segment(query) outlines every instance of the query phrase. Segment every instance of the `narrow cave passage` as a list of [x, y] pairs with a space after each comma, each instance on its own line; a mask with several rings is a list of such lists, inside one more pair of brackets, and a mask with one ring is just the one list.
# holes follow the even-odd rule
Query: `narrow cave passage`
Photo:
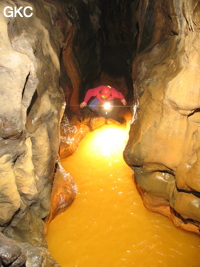
[[[136, 47], [135, 43], [137, 30], [133, 21], [133, 11], [137, 3], [132, 0], [118, 1], [111, 1], [100, 0], [96, 1], [79, 1], [76, 7], [78, 15], [78, 28], [76, 14], [71, 14], [73, 24], [68, 33], [65, 44], [61, 52], [61, 74], [60, 83], [65, 92], [66, 108], [65, 113], [70, 120], [78, 114], [81, 117], [87, 117], [94, 114], [88, 114], [87, 108], [80, 111], [79, 105], [83, 100], [86, 93], [89, 89], [102, 85], [108, 85], [114, 88], [123, 94], [130, 107], [133, 102], [133, 87], [131, 74], [132, 68], [132, 60]], [[121, 111], [116, 109], [116, 114]]]
[[77, 187], [77, 197], [71, 206], [63, 213], [57, 216], [49, 225], [47, 237], [46, 237], [50, 253], [60, 263], [62, 267], [72, 267], [76, 266], [81, 267], [107, 267], [114, 266], [118, 267], [127, 266], [168, 266], [173, 267], [178, 266], [185, 267], [192, 266], [197, 267], [200, 261], [199, 248], [199, 237], [195, 235], [176, 228], [171, 221], [161, 215], [150, 212], [144, 207], [139, 194], [132, 179], [133, 173], [130, 167], [124, 162], [122, 154], [127, 140], [129, 127], [112, 124], [106, 125], [88, 134], [83, 140], [75, 153], [62, 161], [62, 164], [65, 168], [75, 179]]
[[[166, 218], [160, 215], [149, 212], [144, 206], [134, 183], [132, 170], [125, 163], [122, 155], [127, 139], [127, 132], [123, 125], [106, 125], [99, 129], [89, 133], [83, 140], [74, 154], [62, 160], [62, 164], [75, 180], [77, 188], [77, 197], [70, 207], [63, 213], [59, 215], [49, 224], [47, 238], [48, 247], [52, 255], [62, 266], [72, 267], [76, 266], [81, 267], [142, 266], [165, 266], [198, 267], [200, 262], [199, 249], [199, 240], [197, 236], [178, 229]], [[68, 46], [69, 51], [63, 50], [63, 63], [68, 73], [68, 77], [71, 83], [71, 88], [66, 87], [67, 117], [71, 118], [71, 113], [78, 111], [74, 107], [78, 107], [88, 89], [101, 85], [111, 85], [120, 91], [125, 95], [129, 105], [133, 104], [133, 91], [131, 67], [136, 49], [138, 26], [133, 15], [134, 8], [138, 5], [138, 1], [109, 1], [104, 0], [99, 1], [100, 15], [92, 17], [95, 24], [91, 25], [91, 14], [87, 13], [86, 6], [82, 3], [78, 8], [80, 24], [75, 35], [73, 27], [70, 34], [75, 36]], [[82, 122], [91, 116], [87, 109], [83, 109], [80, 114], [84, 114]], [[74, 53], [76, 60], [66, 57]], [[110, 144], [114, 145], [114, 150], [108, 151]], [[105, 132], [103, 142], [98, 138]], [[71, 60], [73, 68], [66, 63]], [[146, 41], [143, 48], [148, 45], [149, 40]], [[124, 134], [118, 136], [119, 132]], [[108, 139], [108, 144], [104, 141]], [[102, 21], [99, 25], [98, 20]]]
[[[0, 5], [1, 50], [0, 85], [1, 96], [0, 116], [0, 266], [58, 266], [49, 253], [44, 235], [44, 221], [48, 223], [58, 213], [70, 207], [51, 222], [47, 238], [51, 254], [64, 266], [92, 267], [97, 266], [181, 266], [200, 267], [200, 241], [198, 237], [175, 228], [168, 220], [157, 214], [150, 213], [144, 206], [153, 211], [166, 215], [180, 228], [200, 234], [200, 86], [200, 33], [200, 0], [151, 0], [41, 0], [11, 1], [1, 0]], [[102, 84], [109, 85], [123, 93], [128, 103], [126, 107], [119, 107], [115, 122], [80, 109], [80, 105], [88, 89]], [[134, 180], [132, 170], [123, 162], [122, 153], [127, 136], [119, 137], [118, 133], [127, 114], [118, 114], [128, 106], [132, 108], [134, 102], [134, 117], [130, 128], [129, 139], [124, 154], [125, 163], [134, 168], [135, 175]], [[105, 129], [113, 130], [103, 138], [109, 141], [105, 151], [100, 141], [98, 147], [92, 142]], [[57, 201], [53, 202], [55, 210], [50, 205], [50, 197], [56, 186], [57, 181]], [[107, 148], [116, 139], [114, 154], [107, 155]], [[20, 11], [33, 10], [31, 17], [23, 16]], [[77, 189], [77, 199], [72, 203], [75, 197], [73, 176], [76, 181]], [[60, 156], [64, 161], [66, 172], [60, 167]], [[119, 154], [115, 151], [122, 140], [123, 144]], [[141, 199], [135, 187], [133, 180], [136, 181]], [[66, 108], [63, 117], [64, 97], [66, 101]], [[9, 10], [9, 17], [3, 11]], [[59, 127], [66, 122], [66, 128]], [[99, 150], [99, 158], [95, 153]]]

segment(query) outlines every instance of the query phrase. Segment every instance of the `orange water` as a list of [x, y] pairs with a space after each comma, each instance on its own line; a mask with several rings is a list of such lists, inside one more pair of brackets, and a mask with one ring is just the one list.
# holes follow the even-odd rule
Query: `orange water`
[[108, 125], [89, 134], [81, 143], [77, 151], [62, 162], [67, 171], [75, 178], [77, 186], [77, 197], [73, 204], [63, 213], [59, 215], [50, 223], [47, 237], [46, 237], [49, 249], [53, 257], [59, 262], [62, 267], [129, 267], [133, 266], [142, 267], [200, 267], [200, 240], [198, 236], [184, 231], [175, 227], [168, 219], [161, 215], [146, 210], [136, 189], [132, 177], [132, 170], [125, 163], [123, 159], [122, 152], [129, 133], [122, 127]]

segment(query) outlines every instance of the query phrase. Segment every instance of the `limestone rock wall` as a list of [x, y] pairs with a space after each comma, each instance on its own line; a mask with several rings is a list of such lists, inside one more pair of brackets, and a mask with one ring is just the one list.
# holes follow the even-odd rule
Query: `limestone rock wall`
[[133, 63], [133, 75], [136, 100], [134, 107], [135, 114], [130, 132], [130, 138], [124, 153], [125, 161], [134, 168], [136, 182], [145, 204], [150, 209], [164, 214], [172, 219], [177, 226], [187, 230], [199, 233], [200, 219], [200, 137], [199, 127], [200, 123], [200, 70], [199, 66], [200, 58], [200, 0], [187, 0], [151, 1], [141, 0], [137, 12], [137, 16], [139, 31], [136, 57]]
[[[50, 206], [50, 197], [53, 173], [59, 147], [59, 126], [63, 110], [64, 94], [59, 85], [60, 67], [59, 59], [61, 46], [64, 38], [61, 30], [59, 8], [52, 3], [43, 1], [0, 1], [0, 8], [0, 123], [0, 228], [2, 233], [15, 241], [14, 247], [19, 246], [17, 254], [7, 259], [2, 258], [6, 251], [0, 248], [0, 256], [3, 265], [10, 264], [18, 258], [22, 258], [15, 266], [22, 266], [24, 259], [20, 253], [26, 255], [26, 266], [58, 266], [55, 262], [47, 253], [44, 238], [43, 219], [48, 215]], [[3, 8], [8, 5], [12, 7], [29, 6], [33, 8], [33, 16], [29, 18], [15, 17], [3, 17]]]

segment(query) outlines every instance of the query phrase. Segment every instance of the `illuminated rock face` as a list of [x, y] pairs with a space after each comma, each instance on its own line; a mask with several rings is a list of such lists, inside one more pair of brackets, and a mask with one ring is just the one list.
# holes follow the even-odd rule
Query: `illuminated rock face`
[[200, 134], [199, 130], [200, 122], [200, 70], [199, 66], [200, 58], [200, 1], [177, 0], [179, 1], [171, 1], [141, 1], [137, 15], [139, 27], [138, 50], [133, 65], [133, 74], [135, 93], [135, 108], [137, 108], [130, 131], [130, 138], [124, 153], [125, 161], [134, 168], [136, 181], [145, 205], [151, 210], [159, 212], [171, 218], [176, 225], [187, 230], [199, 233], [200, 217]]

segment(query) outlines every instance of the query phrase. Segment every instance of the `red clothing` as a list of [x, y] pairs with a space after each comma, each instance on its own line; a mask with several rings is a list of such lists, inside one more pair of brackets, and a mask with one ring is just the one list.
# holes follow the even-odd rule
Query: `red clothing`
[[[95, 97], [102, 103], [106, 102], [105, 101], [103, 98], [102, 100], [100, 92], [105, 86], [98, 86], [98, 87], [91, 89], [88, 90], [85, 96], [84, 101], [86, 104], [90, 99], [91, 97]], [[106, 100], [111, 100], [115, 98], [124, 99], [124, 98], [123, 94], [115, 89], [116, 88], [111, 87], [110, 90], [111, 90], [111, 94]]]

